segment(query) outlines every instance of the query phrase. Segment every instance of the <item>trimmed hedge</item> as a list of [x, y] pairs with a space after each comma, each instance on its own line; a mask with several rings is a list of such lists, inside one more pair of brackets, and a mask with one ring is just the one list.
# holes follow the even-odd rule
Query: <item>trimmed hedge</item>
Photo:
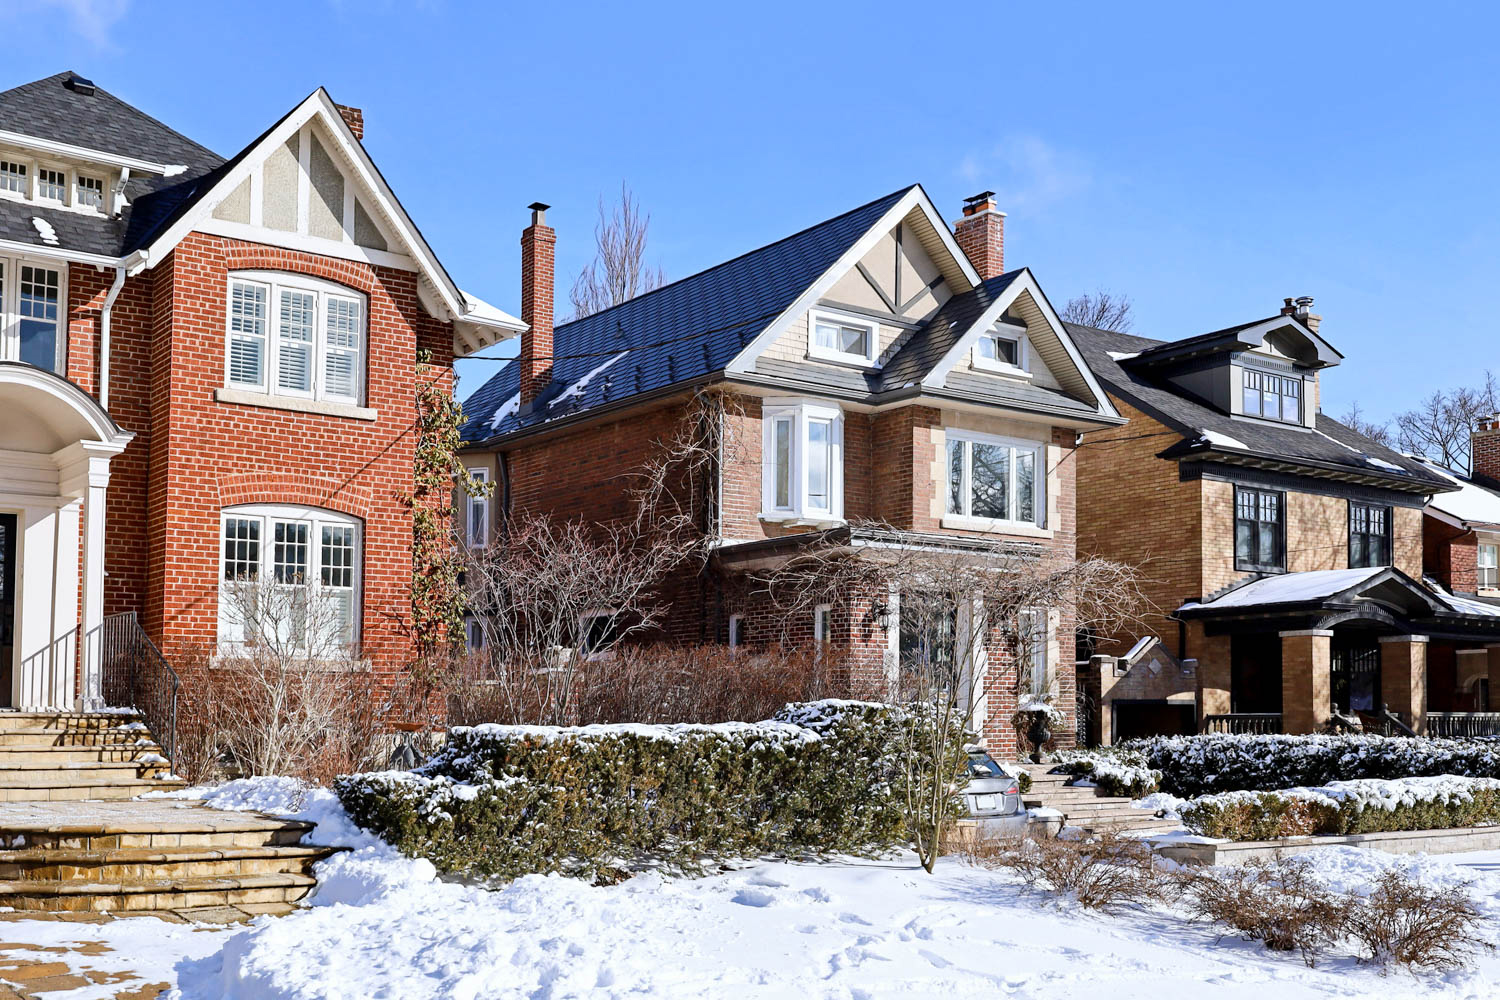
[[1238, 735], [1211, 734], [1192, 736], [1156, 737], [1127, 741], [1121, 747], [1138, 755], [1144, 765], [1161, 773], [1161, 790], [1184, 798], [1240, 790], [1272, 790], [1304, 786], [1320, 786], [1339, 781], [1444, 775], [1500, 778], [1500, 746], [1490, 742], [1363, 735], [1332, 736]]
[[1127, 746], [1061, 751], [1057, 754], [1059, 763], [1051, 769], [1053, 773], [1063, 773], [1091, 781], [1108, 795], [1138, 798], [1159, 790], [1163, 774], [1149, 767], [1146, 756]]
[[615, 869], [649, 863], [673, 871], [697, 871], [708, 861], [773, 853], [869, 853], [907, 841], [901, 806], [899, 755], [912, 722], [903, 711], [866, 702], [820, 702], [788, 706], [769, 722], [708, 725], [545, 727], [480, 726], [453, 730], [444, 749], [419, 771], [352, 775], [338, 779], [334, 788], [353, 819], [409, 855], [429, 858], [441, 871], [505, 879], [536, 871], [605, 878]]
[[1275, 791], [1238, 791], [1202, 796], [1177, 809], [1185, 825], [1204, 836], [1234, 840], [1260, 840], [1315, 834], [1349, 834], [1455, 828], [1500, 823], [1500, 779], [1444, 776], [1393, 779], [1365, 779], [1332, 783], [1319, 787], [1301, 787]]

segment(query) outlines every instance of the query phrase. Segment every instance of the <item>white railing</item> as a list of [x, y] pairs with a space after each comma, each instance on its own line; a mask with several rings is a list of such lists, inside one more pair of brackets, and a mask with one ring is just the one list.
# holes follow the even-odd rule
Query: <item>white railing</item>
[[79, 629], [75, 628], [54, 640], [45, 648], [23, 659], [21, 663], [18, 707], [23, 710], [52, 710], [75, 711], [75, 679]]

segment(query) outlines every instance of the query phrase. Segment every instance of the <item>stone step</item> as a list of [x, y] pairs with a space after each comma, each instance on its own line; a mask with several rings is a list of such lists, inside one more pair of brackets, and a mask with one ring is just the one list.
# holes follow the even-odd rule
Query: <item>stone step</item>
[[34, 882], [88, 881], [96, 883], [210, 877], [227, 877], [282, 873], [309, 874], [312, 864], [334, 854], [336, 849], [318, 846], [294, 845], [214, 848], [124, 848], [96, 850], [34, 848], [0, 852], [0, 880]]
[[0, 803], [130, 800], [149, 792], [175, 791], [187, 787], [187, 783], [179, 779], [156, 778], [124, 779], [107, 775], [95, 780], [84, 780], [52, 784], [0, 788]]
[[309, 875], [282, 872], [269, 874], [110, 881], [41, 881], [21, 880], [0, 882], [0, 905], [26, 911], [134, 912], [254, 904], [294, 904], [307, 896], [316, 884], [316, 879]]
[[255, 814], [217, 810], [168, 799], [91, 802], [17, 802], [0, 804], [0, 833], [9, 849], [67, 849], [91, 851], [137, 848], [164, 850], [183, 849], [215, 849], [274, 846], [296, 846], [313, 824]]
[[38, 712], [0, 711], [0, 732], [36, 730], [59, 731], [80, 731], [115, 728], [143, 721], [137, 713], [117, 712], [87, 713]]
[[116, 727], [104, 729], [66, 730], [47, 729], [39, 727], [27, 727], [13, 730], [0, 730], [0, 749], [44, 749], [54, 747], [84, 747], [106, 745], [136, 745], [157, 747], [148, 730], [133, 730]]
[[114, 743], [85, 746], [0, 747], [0, 769], [14, 765], [36, 763], [52, 766], [69, 762], [125, 762], [134, 761], [149, 755], [162, 756], [160, 747], [152, 743]]

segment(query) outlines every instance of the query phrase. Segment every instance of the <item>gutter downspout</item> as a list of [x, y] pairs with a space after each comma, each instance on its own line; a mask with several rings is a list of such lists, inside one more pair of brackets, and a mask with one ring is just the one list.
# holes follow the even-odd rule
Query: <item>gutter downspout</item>
[[108, 291], [101, 311], [100, 328], [99, 390], [98, 395], [100, 406], [107, 412], [109, 408], [109, 365], [111, 341], [111, 320], [112, 308], [126, 280], [126, 268], [122, 266], [116, 268], [116, 275]]

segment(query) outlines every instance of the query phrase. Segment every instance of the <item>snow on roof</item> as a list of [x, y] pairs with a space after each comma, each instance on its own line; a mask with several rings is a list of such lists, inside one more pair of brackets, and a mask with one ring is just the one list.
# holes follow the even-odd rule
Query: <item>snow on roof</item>
[[1131, 359], [1139, 356], [1139, 352], [1128, 352], [1106, 351], [1108, 356], [1117, 362]]
[[1243, 450], [1249, 450], [1248, 446], [1242, 442], [1230, 436], [1209, 430], [1203, 428], [1200, 440], [1212, 446], [1233, 448]]
[[588, 372], [580, 379], [561, 393], [549, 404], [549, 408], [555, 408], [563, 404], [571, 398], [581, 395], [593, 379], [601, 374], [621, 359], [631, 353], [627, 350], [616, 354]]
[[497, 429], [505, 419], [518, 411], [520, 399], [519, 392], [508, 397], [496, 410], [489, 422], [492, 429]]
[[483, 300], [467, 292], [461, 292], [467, 312], [463, 318], [469, 321], [500, 325], [517, 329], [522, 329], [526, 326], [521, 320]]
[[1216, 599], [1205, 602], [1187, 602], [1179, 610], [1202, 608], [1217, 609], [1291, 603], [1325, 598], [1341, 592], [1385, 571], [1384, 567], [1287, 573], [1256, 580]]
[[1452, 595], [1444, 595], [1443, 600], [1459, 614], [1490, 617], [1500, 617], [1500, 605], [1490, 602]]
[[1459, 487], [1456, 492], [1435, 494], [1429, 502], [1429, 507], [1466, 523], [1500, 525], [1500, 495], [1436, 463], [1413, 456], [1425, 469]]

